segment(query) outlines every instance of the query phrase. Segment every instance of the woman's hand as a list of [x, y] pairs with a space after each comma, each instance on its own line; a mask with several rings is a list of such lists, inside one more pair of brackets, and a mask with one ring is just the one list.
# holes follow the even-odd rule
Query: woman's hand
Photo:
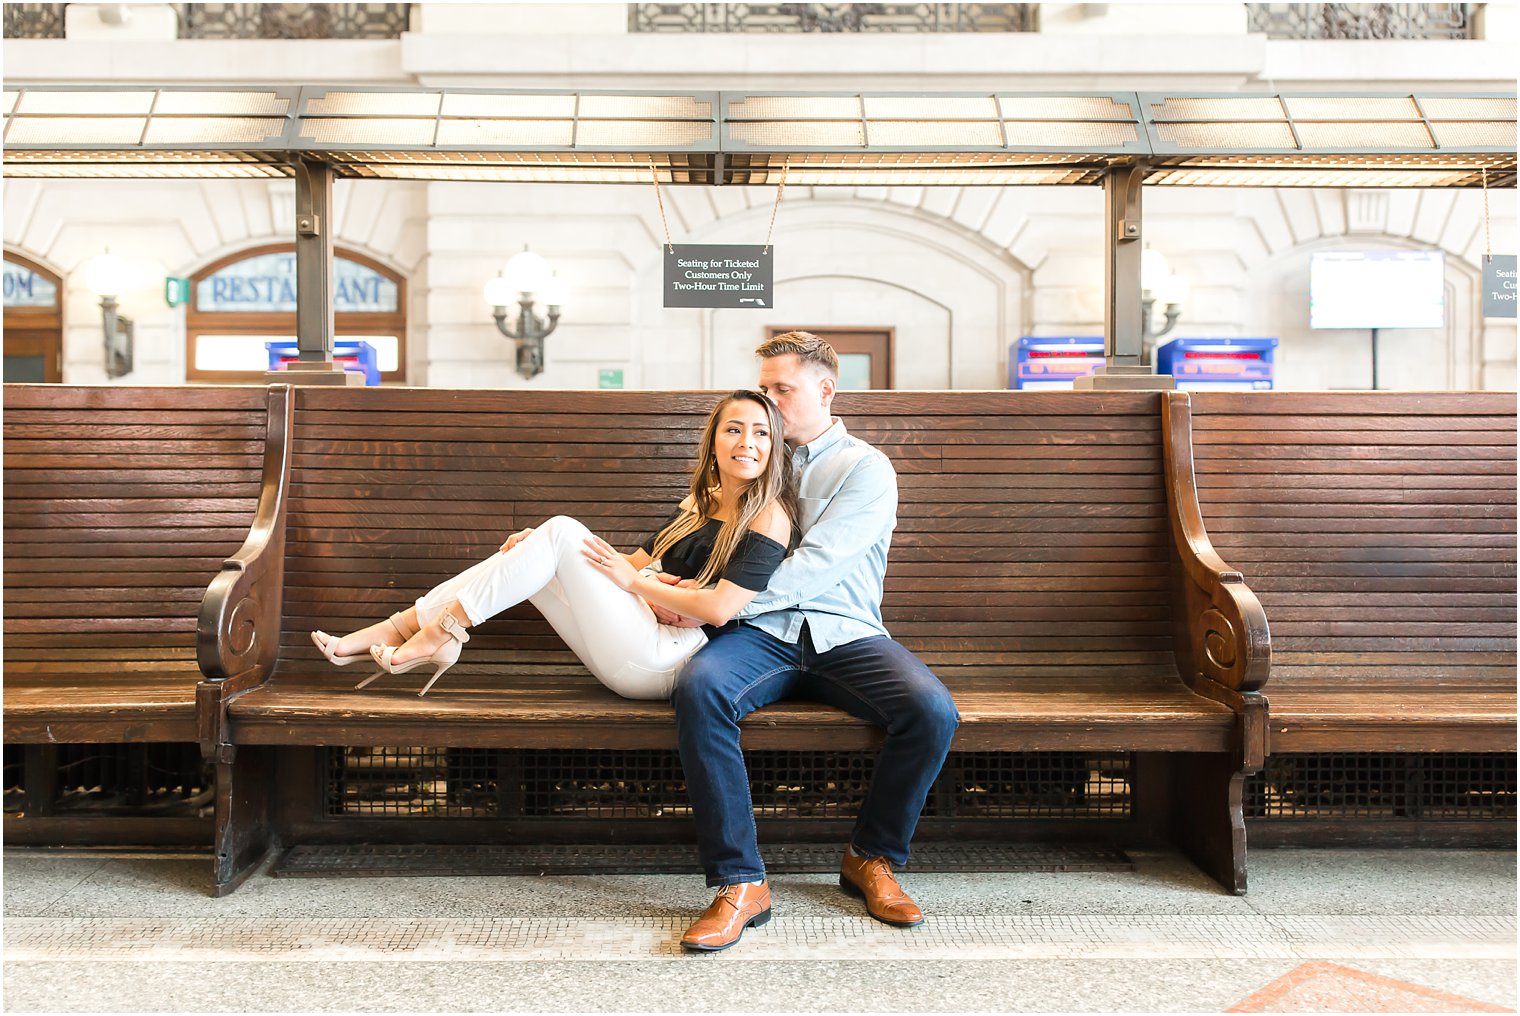
[[602, 539], [593, 535], [585, 540], [584, 555], [594, 568], [606, 575], [620, 588], [626, 591], [631, 591], [638, 574], [637, 570], [618, 552]]
[[[677, 627], [700, 627], [704, 624], [701, 620], [684, 615], [655, 603], [649, 602], [658, 622], [662, 624]], [[694, 579], [680, 579], [678, 576], [658, 571], [653, 577], [662, 583], [680, 588], [698, 588]]]
[[535, 531], [532, 527], [523, 530], [508, 537], [506, 541], [500, 547], [500, 552], [508, 552], [524, 539]]

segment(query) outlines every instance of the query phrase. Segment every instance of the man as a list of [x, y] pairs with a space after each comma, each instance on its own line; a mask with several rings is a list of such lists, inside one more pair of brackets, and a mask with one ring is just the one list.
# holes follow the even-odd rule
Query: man
[[960, 718], [949, 692], [924, 664], [888, 636], [879, 609], [897, 502], [896, 474], [885, 454], [850, 434], [830, 410], [838, 379], [838, 358], [831, 346], [808, 332], [788, 332], [759, 346], [759, 387], [778, 404], [799, 475], [801, 544], [773, 575], [770, 585], [688, 662], [673, 693], [681, 758], [694, 811], [707, 885], [719, 889], [711, 906], [682, 936], [683, 947], [716, 952], [734, 945], [745, 929], [770, 919], [770, 893], [759, 851], [738, 723], [746, 714], [788, 696], [821, 700], [885, 728], [887, 737], [841, 866], [840, 887], [864, 899], [869, 915], [892, 926], [920, 925], [924, 916], [892, 875], [909, 857], [909, 843], [928, 792], [942, 766]]

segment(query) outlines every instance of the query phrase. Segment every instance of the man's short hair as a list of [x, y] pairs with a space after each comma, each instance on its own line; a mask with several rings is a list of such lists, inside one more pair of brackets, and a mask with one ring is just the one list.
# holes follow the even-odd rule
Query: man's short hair
[[755, 351], [760, 360], [791, 354], [799, 356], [804, 363], [817, 366], [837, 380], [839, 376], [839, 361], [836, 352], [828, 342], [809, 332], [799, 330], [779, 334], [759, 345]]

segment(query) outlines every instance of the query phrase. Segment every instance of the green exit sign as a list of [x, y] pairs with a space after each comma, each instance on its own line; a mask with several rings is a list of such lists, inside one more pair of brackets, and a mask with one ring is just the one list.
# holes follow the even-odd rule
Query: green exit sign
[[620, 390], [624, 388], [624, 371], [620, 369], [599, 369], [599, 389], [616, 389]]
[[190, 298], [190, 283], [188, 278], [169, 277], [165, 278], [165, 298], [167, 303], [171, 308], [187, 304]]

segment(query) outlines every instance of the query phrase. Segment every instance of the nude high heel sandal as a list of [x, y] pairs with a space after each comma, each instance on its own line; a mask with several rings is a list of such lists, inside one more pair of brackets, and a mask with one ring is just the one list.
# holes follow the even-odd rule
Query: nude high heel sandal
[[[431, 664], [435, 669], [432, 676], [418, 694], [423, 697], [444, 672], [458, 661], [464, 644], [468, 642], [470, 637], [462, 624], [448, 611], [439, 618], [440, 625], [450, 639], [432, 654], [398, 666], [391, 663], [397, 647], [371, 646], [370, 654], [386, 673], [401, 674]], [[377, 677], [378, 673], [356, 686], [361, 688]]]
[[[339, 655], [330, 647], [342, 640], [319, 630], [310, 633], [311, 640], [328, 662], [340, 667], [369, 657], [368, 650], [355, 654]], [[418, 629], [405, 624], [403, 613], [394, 613], [388, 619], [401, 637], [403, 643], [415, 635]]]

